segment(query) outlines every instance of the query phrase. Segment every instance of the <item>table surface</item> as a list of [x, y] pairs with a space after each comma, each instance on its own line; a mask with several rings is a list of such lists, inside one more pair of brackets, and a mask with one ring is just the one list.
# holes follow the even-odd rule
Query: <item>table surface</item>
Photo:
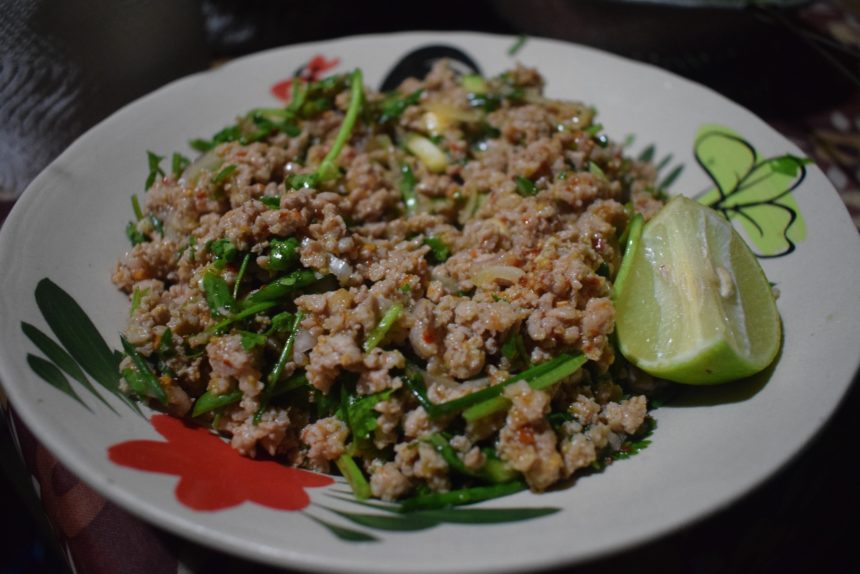
[[[753, 110], [801, 147], [828, 175], [860, 228], [860, 25], [855, 18], [852, 2], [814, 2], [789, 11], [769, 9], [694, 12], [655, 7], [638, 8], [636, 13], [588, 1], [573, 11], [563, 0], [528, 3], [503, 2], [439, 3], [425, 19], [393, 10], [391, 3], [371, 3], [373, 18], [350, 7], [334, 24], [324, 17], [331, 6], [324, 1], [269, 4], [234, 0], [202, 0], [207, 62], [229, 58], [283, 43], [285, 26], [301, 7], [308, 21], [326, 21], [326, 26], [287, 27], [290, 43], [358, 33], [413, 29], [473, 29], [503, 33], [555, 36], [586, 43], [660, 65], [706, 84]], [[657, 565], [664, 572], [754, 572], [824, 570], [860, 571], [860, 557], [852, 545], [860, 528], [860, 490], [851, 468], [854, 414], [860, 409], [860, 391], [855, 384], [831, 421], [806, 450], [769, 481], [733, 505], [681, 531], [629, 551], [563, 571], [590, 573], [623, 571]], [[77, 572], [246, 572], [250, 564], [197, 546], [141, 522], [93, 492], [53, 458], [14, 415], [14, 408], [0, 417], [0, 457], [5, 472], [0, 478], [0, 525], [8, 536], [0, 538], [0, 572], [63, 572], [70, 561]], [[756, 46], [724, 46], [705, 31], [712, 24], [756, 29]], [[33, 174], [10, 177], [12, 153], [0, 154], [0, 210], [1, 223], [14, 202], [15, 190], [3, 189], [4, 181], [26, 181]], [[69, 142], [88, 125], [86, 121], [56, 128]], [[0, 152], [16, 147], [13, 130], [0, 131]], [[156, 74], [137, 88], [142, 94], [171, 78]], [[796, 83], [795, 69], [816, 69], [810, 82]], [[680, 31], [688, 26], [692, 34], [677, 33], [668, 44], [657, 31]], [[88, 110], [90, 124], [112, 109]], [[761, 58], [751, 62], [740, 54], [754, 48]], [[0, 87], [0, 115], [3, 119], [5, 93]], [[29, 11], [12, 12], [14, 17], [29, 18]], [[190, 70], [179, 68], [170, 71], [175, 77]], [[0, 20], [0, 36], [10, 22]], [[254, 565], [254, 571], [275, 571]], [[763, 68], [761, 57], [772, 64]], [[13, 2], [19, 8], [29, 3]]]

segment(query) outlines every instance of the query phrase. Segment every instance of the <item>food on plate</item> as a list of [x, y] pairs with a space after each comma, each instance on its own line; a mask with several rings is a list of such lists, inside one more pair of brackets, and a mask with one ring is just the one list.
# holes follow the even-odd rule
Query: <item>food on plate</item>
[[673, 381], [695, 384], [715, 384], [746, 377], [762, 370], [772, 363], [780, 347], [781, 325], [772, 289], [756, 258], [729, 222], [712, 210], [690, 199], [680, 196], [671, 200], [642, 230], [636, 231], [635, 247], [627, 255], [615, 286], [616, 326], [620, 349], [625, 357], [650, 374]]
[[[144, 210], [134, 198], [135, 219], [126, 230], [134, 246], [116, 265], [112, 281], [131, 298], [131, 311], [122, 340], [126, 356], [121, 365], [126, 391], [172, 414], [212, 427], [245, 456], [271, 456], [295, 466], [326, 472], [340, 470], [360, 498], [372, 496], [420, 508], [475, 501], [527, 488], [539, 491], [636, 450], [653, 427], [647, 397], [666, 385], [627, 363], [613, 348], [617, 311], [610, 295], [632, 221], [657, 215], [666, 197], [655, 183], [655, 166], [626, 157], [622, 146], [608, 140], [588, 105], [543, 96], [543, 79], [535, 70], [519, 67], [492, 78], [458, 75], [442, 61], [424, 79], [409, 79], [391, 94], [365, 90], [360, 71], [308, 83], [297, 81], [286, 107], [253, 110], [208, 140], [191, 142], [202, 154], [192, 162], [174, 153], [169, 168], [152, 152]], [[633, 266], [626, 282], [638, 281], [640, 268]]]

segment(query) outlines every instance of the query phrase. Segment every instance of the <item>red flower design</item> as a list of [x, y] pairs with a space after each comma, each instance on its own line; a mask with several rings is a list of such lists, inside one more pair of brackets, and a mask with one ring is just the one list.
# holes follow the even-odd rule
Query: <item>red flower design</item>
[[178, 419], [165, 415], [155, 415], [150, 419], [154, 427], [168, 441], [134, 440], [112, 445], [108, 450], [109, 459], [120, 465], [140, 470], [177, 475], [181, 478], [176, 487], [176, 497], [183, 504], [195, 510], [210, 511], [225, 509], [249, 501], [278, 510], [301, 510], [311, 502], [304, 488], [325, 486], [334, 483], [330, 477], [285, 466], [272, 461], [258, 461], [241, 456], [227, 444], [204, 428], [190, 426]]
[[[317, 81], [324, 72], [337, 66], [340, 62], [339, 58], [334, 58], [328, 61], [323, 55], [316, 55], [297, 72], [294, 77], [299, 77], [306, 81]], [[294, 78], [290, 78], [275, 84], [271, 87], [272, 94], [277, 98], [283, 101], [288, 101], [291, 97], [291, 88]]]

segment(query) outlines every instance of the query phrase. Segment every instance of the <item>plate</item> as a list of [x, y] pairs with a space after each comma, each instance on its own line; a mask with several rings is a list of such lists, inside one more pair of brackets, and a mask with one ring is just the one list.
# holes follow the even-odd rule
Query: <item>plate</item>
[[[35, 180], [16, 205], [0, 235], [1, 380], [14, 408], [42, 442], [69, 468], [105, 496], [152, 523], [193, 540], [260, 562], [315, 571], [386, 572], [497, 572], [574, 563], [635, 545], [669, 532], [724, 507], [766, 479], [800, 451], [827, 420], [850, 384], [858, 365], [860, 257], [857, 234], [837, 194], [817, 167], [797, 161], [800, 151], [754, 115], [709, 90], [658, 69], [579, 46], [534, 38], [512, 50], [515, 38], [465, 33], [409, 33], [350, 38], [268, 51], [168, 85], [117, 112], [80, 138]], [[548, 96], [582, 100], [597, 107], [604, 129], [615, 141], [634, 136], [629, 152], [668, 159], [662, 173], [675, 181], [671, 189], [720, 208], [746, 237], [781, 294], [778, 303], [784, 326], [784, 347], [776, 365], [762, 376], [718, 388], [688, 388], [675, 400], [653, 412], [657, 422], [652, 444], [635, 456], [578, 479], [574, 485], [540, 495], [525, 492], [454, 511], [416, 517], [355, 504], [340, 480], [239, 457], [213, 436], [147, 410], [139, 413], [109, 389], [116, 379], [110, 368], [128, 310], [127, 300], [110, 283], [111, 267], [127, 248], [123, 227], [131, 217], [130, 195], [141, 194], [147, 174], [146, 151], [186, 151], [189, 138], [210, 135], [250, 108], [277, 104], [286, 79], [298, 71], [309, 75], [363, 68], [367, 85], [376, 86], [410, 53], [412, 65], [442, 54], [452, 55], [492, 76], [519, 62], [539, 68], [546, 78]]]

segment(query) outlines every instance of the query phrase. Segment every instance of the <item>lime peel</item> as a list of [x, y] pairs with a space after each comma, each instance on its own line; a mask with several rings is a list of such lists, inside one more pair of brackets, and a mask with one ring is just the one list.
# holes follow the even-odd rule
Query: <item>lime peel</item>
[[728, 221], [711, 209], [685, 197], [676, 197], [642, 228], [641, 237], [634, 237], [632, 224], [626, 253], [615, 283], [616, 328], [620, 351], [628, 360], [652, 375], [672, 381], [691, 384], [717, 384], [749, 376], [766, 368], [778, 354], [781, 338], [781, 324], [771, 288], [756, 258]]

